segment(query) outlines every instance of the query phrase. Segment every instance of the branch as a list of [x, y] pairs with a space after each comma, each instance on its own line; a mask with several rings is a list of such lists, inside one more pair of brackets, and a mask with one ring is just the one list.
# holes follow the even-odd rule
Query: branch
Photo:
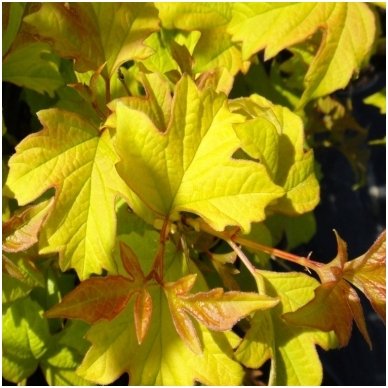
[[[267, 253], [271, 255], [297, 264], [306, 267], [315, 271], [315, 272], [319, 271], [319, 268], [323, 266], [323, 264], [309, 259], [309, 258], [298, 256], [288, 252], [283, 251], [279, 249], [264, 245], [239, 236], [235, 234], [231, 234], [225, 231], [219, 232], [210, 227], [209, 225], [204, 222], [193, 219], [186, 219], [187, 224], [195, 228], [211, 234], [224, 240], [230, 245], [229, 240], [234, 242], [256, 251]], [[244, 262], [245, 266], [247, 264]], [[250, 266], [252, 264], [249, 262]]]

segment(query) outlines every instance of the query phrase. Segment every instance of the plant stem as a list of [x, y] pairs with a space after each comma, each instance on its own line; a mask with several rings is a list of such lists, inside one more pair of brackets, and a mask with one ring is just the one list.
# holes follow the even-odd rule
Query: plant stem
[[240, 259], [241, 260], [252, 275], [255, 276], [255, 268], [246, 256], [239, 246], [235, 244], [232, 240], [228, 239], [224, 240], [229, 244], [236, 253]]
[[169, 232], [169, 219], [165, 218], [162, 228], [160, 232], [159, 247], [157, 252], [155, 258], [152, 271], [156, 277], [156, 281], [159, 283], [163, 283], [164, 262], [165, 246], [166, 242]]
[[258, 251], [260, 251], [297, 264], [311, 269], [315, 271], [324, 264], [319, 263], [309, 259], [309, 258], [298, 256], [288, 252], [283, 251], [279, 249], [271, 247], [237, 236], [232, 239], [240, 244], [248, 248]]
[[231, 234], [227, 232], [220, 232], [216, 231], [208, 225], [202, 221], [198, 222], [197, 220], [187, 219], [186, 222], [195, 228], [199, 228], [203, 231], [218, 237], [226, 241], [230, 246], [229, 241], [231, 240], [234, 242], [256, 251], [264, 252], [277, 257], [297, 264], [311, 269], [317, 272], [323, 265], [322, 263], [316, 262], [305, 257], [298, 256], [288, 252], [283, 251], [279, 249], [271, 247], [240, 237], [235, 234]]
[[103, 76], [105, 83], [105, 92], [106, 104], [107, 104], [111, 101], [110, 84], [110, 80], [109, 75], [107, 76]]

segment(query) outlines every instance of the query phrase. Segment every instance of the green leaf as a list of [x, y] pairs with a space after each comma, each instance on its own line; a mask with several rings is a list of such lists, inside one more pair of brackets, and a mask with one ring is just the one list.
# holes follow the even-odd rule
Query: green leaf
[[[299, 246], [299, 245], [308, 243], [315, 234], [317, 229], [315, 217], [313, 212], [309, 212], [296, 217], [294, 216], [288, 216], [276, 214], [268, 218], [265, 222], [271, 233], [274, 241], [272, 244], [274, 246], [280, 242], [283, 237], [285, 237], [287, 241], [287, 250], [291, 250]], [[272, 245], [268, 243], [265, 245]]]
[[214, 3], [199, 2], [195, 3], [155, 3], [159, 11], [159, 17], [164, 28], [169, 29], [179, 29], [188, 31], [199, 30], [205, 30], [224, 25], [230, 20], [232, 13], [232, 6], [228, 3]]
[[278, 300], [264, 295], [260, 295], [253, 293], [246, 293], [235, 291], [225, 292], [220, 288], [216, 288], [206, 292], [202, 292], [194, 294], [188, 294], [195, 282], [196, 275], [189, 275], [173, 283], [169, 283], [164, 286], [173, 320], [176, 329], [181, 337], [194, 353], [201, 354], [201, 344], [192, 322], [187, 314], [189, 314], [209, 329], [217, 331], [224, 331], [231, 330], [234, 325], [240, 320], [256, 310], [261, 310], [270, 308], [277, 304]]
[[[231, 39], [231, 35], [226, 30], [227, 22], [230, 20], [232, 7], [230, 3], [192, 3], [188, 4], [172, 3], [157, 3], [156, 6], [159, 10], [159, 14], [163, 27], [171, 30], [163, 30], [163, 32], [158, 38], [154, 37], [152, 40], [152, 47], [156, 50], [155, 54], [146, 60], [146, 66], [150, 64], [154, 64], [154, 70], [156, 64], [159, 71], [166, 73], [168, 69], [169, 71], [177, 69], [171, 54], [171, 44], [175, 41], [186, 46], [192, 55], [194, 63], [193, 71], [197, 74], [207, 71], [214, 72], [215, 69], [226, 68], [233, 77], [239, 71], [245, 69], [246, 65], [242, 60], [241, 51]], [[180, 39], [183, 35], [177, 36], [176, 29], [191, 32], [185, 36], [196, 37], [193, 39]]]
[[127, 192], [126, 188], [117, 174], [114, 167], [117, 158], [111, 148], [109, 132], [104, 130], [101, 134], [96, 126], [75, 114], [57, 109], [49, 109], [38, 113], [39, 119], [44, 126], [43, 130], [27, 137], [16, 148], [16, 152], [9, 161], [10, 169], [7, 182], [8, 187], [13, 191], [20, 205], [33, 201], [50, 188], [56, 187], [56, 196], [54, 208], [42, 231], [41, 253], [61, 252], [60, 261], [61, 269], [75, 268], [80, 278], [85, 279], [90, 273], [100, 273], [103, 268], [113, 270], [114, 266], [111, 255], [114, 244], [115, 232], [115, 213], [114, 204], [117, 191]]
[[317, 100], [315, 109], [308, 115], [309, 121], [308, 126], [308, 130], [316, 134], [314, 139], [316, 149], [320, 146], [326, 147], [331, 146], [336, 148], [346, 157], [354, 172], [358, 187], [366, 183], [367, 166], [369, 157], [369, 150], [366, 146], [369, 131], [358, 123], [354, 117], [353, 111], [336, 99], [329, 96]]
[[[146, 114], [149, 118], [160, 131], [164, 132], [166, 129], [171, 117], [171, 106], [172, 98], [169, 84], [165, 77], [158, 74], [141, 74], [142, 81], [146, 94], [146, 98], [142, 97], [126, 97], [117, 99], [108, 104], [109, 110], [116, 111], [118, 104], [123, 103], [132, 109], [138, 110]], [[117, 114], [112, 114], [105, 123], [106, 126], [114, 128], [117, 126]]]
[[364, 99], [363, 102], [369, 105], [372, 105], [378, 108], [379, 108], [381, 114], [386, 114], [386, 88], [383, 88], [382, 90], [371, 95]]
[[327, 350], [335, 345], [334, 340], [329, 334], [320, 332], [317, 330], [305, 329], [287, 324], [282, 318], [282, 314], [295, 310], [309, 301], [313, 296], [313, 291], [319, 284], [316, 280], [301, 273], [278, 273], [259, 270], [256, 274], [256, 279], [259, 289], [268, 295], [280, 298], [280, 303], [274, 308], [270, 310], [256, 313], [251, 322], [251, 326], [236, 352], [236, 358], [246, 366], [250, 368], [259, 368], [266, 360], [271, 359], [270, 385], [281, 385], [285, 386], [300, 385], [305, 386], [320, 385], [322, 381], [322, 367], [316, 349], [316, 344]]
[[[153, 259], [158, 247], [160, 237], [158, 232], [148, 223], [134, 213], [129, 211], [128, 206], [124, 205], [119, 208], [117, 216], [118, 227], [117, 234], [117, 240], [119, 241], [116, 247], [114, 256], [117, 264], [117, 269], [111, 274], [121, 274], [125, 276], [128, 274], [128, 268], [123, 267], [122, 250], [120, 253], [120, 247], [128, 246], [136, 258], [136, 264], [131, 261], [131, 265], [132, 271], [139, 271], [138, 268], [140, 262], [143, 273], [148, 273], [151, 271], [153, 263]], [[131, 259], [132, 257], [126, 251], [126, 255]]]
[[12, 49], [6, 56], [3, 61], [3, 80], [13, 83], [21, 87], [32, 89], [40, 93], [46, 92], [52, 97], [55, 91], [64, 84], [62, 77], [59, 71], [59, 58], [52, 53], [50, 46], [42, 42], [29, 43], [22, 44]]
[[174, 40], [175, 36], [172, 32], [163, 30], [152, 34], [145, 41], [146, 45], [150, 47], [154, 52], [154, 53], [142, 61], [142, 62], [147, 69], [153, 72], [158, 72], [164, 74], [170, 72], [175, 71], [179, 73], [179, 67], [177, 63], [173, 57], [171, 51], [171, 42]]
[[266, 60], [272, 58], [282, 50], [307, 39], [320, 30], [323, 30], [321, 44], [305, 77], [305, 89], [299, 105], [303, 105], [311, 99], [326, 95], [347, 85], [353, 73], [358, 71], [370, 52], [374, 41], [376, 30], [376, 21], [373, 13], [366, 4], [360, 3], [235, 3], [230, 24], [228, 30], [233, 36], [233, 40], [242, 43], [243, 58], [247, 59], [260, 50], [265, 49], [264, 55]]
[[46, 40], [50, 41], [61, 57], [71, 58], [75, 59], [75, 69], [81, 72], [96, 70], [106, 62], [106, 71], [109, 78], [113, 75], [119, 66], [128, 60], [144, 58], [152, 53], [142, 42], [153, 31], [158, 29], [157, 9], [151, 4], [141, 3], [43, 3], [39, 11], [28, 16], [23, 20], [34, 27], [33, 31]]
[[[232, 332], [222, 333], [211, 333], [203, 326], [197, 324], [196, 329], [204, 347], [202, 355], [194, 354], [185, 344], [177, 333], [171, 318], [167, 299], [161, 287], [157, 285], [149, 288], [150, 295], [153, 301], [153, 317], [146, 337], [140, 346], [138, 342], [133, 317], [134, 301], [131, 301], [123, 312], [110, 322], [100, 322], [91, 328], [86, 337], [92, 344], [77, 372], [82, 376], [98, 384], [109, 384], [119, 377], [122, 373], [129, 372], [131, 385], [191, 385], [196, 381], [209, 385], [238, 385], [242, 382], [243, 372], [241, 366], [233, 360], [233, 354], [231, 344], [235, 346], [238, 340]], [[171, 281], [187, 274], [184, 258], [169, 243], [165, 263], [167, 270], [165, 277], [167, 281]]]
[[64, 385], [71, 386], [78, 386], [91, 385], [91, 382], [83, 379], [75, 373], [75, 371], [88, 347], [88, 343], [83, 337], [89, 325], [79, 322], [69, 322], [63, 330], [54, 337], [50, 343], [50, 347], [40, 363], [41, 368], [48, 384], [52, 386]]
[[200, 92], [191, 80], [186, 76], [177, 84], [171, 110], [171, 118], [167, 131], [162, 134], [145, 113], [120, 103], [116, 105], [117, 125], [116, 147], [121, 160], [116, 166], [120, 175], [133, 191], [152, 209], [158, 214], [176, 219], [179, 211], [190, 211], [200, 215], [215, 229], [220, 230], [227, 225], [238, 225], [248, 231], [251, 222], [263, 220], [265, 216], [265, 208], [272, 200], [282, 195], [282, 190], [272, 183], [262, 165], [251, 161], [230, 159], [240, 144], [232, 128], [233, 123], [241, 122], [242, 117], [229, 112], [224, 94], [216, 94], [209, 89]]
[[3, 23], [2, 26], [2, 52], [3, 58], [5, 53], [9, 50], [19, 30], [22, 20], [26, 4], [23, 2], [16, 2], [14, 3], [3, 3], [2, 6]]
[[241, 70], [244, 70], [245, 67], [242, 59], [241, 52], [236, 45], [232, 42], [231, 37], [227, 32], [225, 27], [221, 27], [203, 31], [199, 40], [194, 50], [193, 55], [195, 65], [194, 70], [195, 73], [201, 73], [205, 71], [211, 71], [218, 68], [226, 68], [229, 72], [233, 76]]
[[11, 254], [7, 256], [3, 255], [2, 288], [2, 300], [3, 304], [10, 303], [29, 294], [34, 287], [44, 287], [45, 285], [44, 279], [42, 274], [36, 267], [32, 260], [27, 256], [19, 254]]
[[319, 186], [314, 171], [314, 162], [312, 150], [304, 151], [304, 132], [302, 120], [288, 109], [279, 105], [275, 105], [264, 98], [257, 95], [253, 95], [248, 98], [234, 99], [231, 104], [233, 111], [244, 114], [247, 118], [246, 122], [234, 125], [235, 132], [241, 141], [243, 150], [254, 159], [258, 159], [263, 163], [274, 182], [285, 189], [285, 196], [276, 202], [275, 211], [291, 215], [301, 214], [312, 210], [319, 203]]
[[10, 307], [3, 310], [3, 318], [2, 322], [3, 334], [2, 338], [3, 352], [2, 356], [3, 358], [3, 377], [10, 381], [17, 383], [27, 378], [34, 372], [38, 365], [39, 359], [43, 356], [47, 349], [46, 343], [49, 341], [49, 335], [47, 321], [43, 319], [42, 315], [43, 311], [37, 303], [28, 298], [16, 300]]

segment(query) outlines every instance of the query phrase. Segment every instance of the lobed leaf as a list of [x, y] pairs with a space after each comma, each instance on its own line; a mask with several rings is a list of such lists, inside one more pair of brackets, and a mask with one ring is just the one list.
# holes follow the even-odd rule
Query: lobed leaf
[[205, 30], [224, 25], [229, 21], [232, 15], [232, 8], [230, 4], [226, 3], [214, 3], [198, 2], [196, 3], [156, 3], [156, 6], [159, 11], [159, 17], [162, 23], [162, 26], [167, 29], [179, 29], [191, 31], [194, 30]]
[[2, 300], [3, 306], [27, 295], [36, 287], [45, 287], [45, 281], [42, 272], [38, 270], [31, 258], [19, 253], [15, 254], [3, 255], [2, 262]]
[[41, 253], [60, 252], [60, 266], [63, 271], [71, 267], [75, 268], [80, 278], [85, 279], [90, 273], [100, 273], [103, 268], [113, 270], [114, 266], [111, 255], [115, 234], [115, 216], [114, 203], [118, 191], [125, 194], [128, 190], [115, 171], [116, 156], [112, 150], [108, 131], [100, 132], [94, 124], [76, 114], [57, 109], [39, 111], [38, 116], [44, 127], [42, 131], [30, 135], [19, 144], [9, 162], [10, 169], [6, 184], [14, 194], [20, 205], [31, 202], [42, 195], [47, 190], [53, 187], [57, 190], [53, 209], [41, 233]]
[[201, 347], [199, 339], [194, 327], [187, 314], [188, 313], [202, 324], [211, 330], [220, 331], [226, 331], [231, 329], [240, 320], [255, 311], [270, 308], [277, 304], [279, 300], [254, 293], [232, 291], [224, 292], [220, 287], [206, 292], [201, 292], [194, 294], [189, 294], [190, 289], [193, 287], [196, 275], [189, 275], [173, 283], [169, 283], [164, 286], [172, 316], [174, 324], [179, 334], [192, 351], [196, 353], [201, 353]]
[[52, 53], [50, 46], [43, 42], [30, 42], [28, 43], [20, 44], [10, 50], [3, 61], [3, 80], [20, 86], [34, 90], [42, 94], [46, 92], [52, 97], [57, 89], [65, 83], [59, 71], [59, 58]]
[[301, 325], [326, 331], [334, 330], [338, 338], [339, 345], [342, 347], [347, 345], [350, 339], [353, 319], [354, 319], [364, 338], [371, 348], [371, 341], [367, 331], [363, 312], [359, 298], [355, 290], [346, 283], [347, 282], [332, 282], [324, 283], [316, 289], [314, 299], [294, 313], [286, 313], [284, 317], [290, 324]]
[[243, 98], [232, 100], [231, 105], [232, 111], [246, 115], [247, 121], [234, 125], [235, 132], [241, 142], [243, 150], [252, 158], [260, 160], [275, 183], [284, 188], [285, 196], [277, 201], [275, 211], [291, 215], [295, 215], [307, 212], [313, 209], [319, 203], [319, 185], [314, 173], [314, 160], [312, 150], [304, 150], [304, 130], [302, 120], [288, 109], [279, 105], [275, 105], [264, 98], [257, 95], [252, 95], [248, 98]]
[[60, 303], [54, 306], [44, 314], [49, 318], [55, 318], [60, 317], [64, 318], [79, 319], [89, 323], [95, 323], [102, 319], [111, 320], [123, 310], [127, 304], [131, 296], [135, 291], [134, 284], [128, 279], [121, 276], [109, 276], [100, 278], [91, 278], [84, 281], [76, 288], [65, 296]]
[[[133, 318], [133, 313], [135, 301], [131, 300], [123, 312], [111, 321], [102, 321], [92, 326], [86, 337], [92, 344], [77, 372], [82, 376], [98, 384], [109, 384], [119, 377], [123, 373], [130, 373], [129, 385], [192, 385], [195, 381], [210, 385], [237, 385], [241, 383], [243, 375], [243, 371], [240, 365], [233, 360], [232, 345], [236, 346], [238, 339], [232, 332], [220, 333], [211, 333], [204, 326], [195, 324], [195, 329], [203, 346], [203, 354], [194, 354], [180, 338], [172, 321], [168, 301], [162, 287], [155, 286], [148, 289], [153, 302], [153, 316], [146, 336], [140, 346]], [[187, 275], [184, 256], [168, 243], [166, 257], [166, 269], [165, 277], [167, 281]]]
[[305, 89], [299, 105], [303, 105], [310, 100], [330, 93], [346, 86], [354, 72], [358, 71], [370, 52], [374, 41], [376, 30], [375, 16], [366, 4], [359, 3], [237, 3], [233, 5], [232, 17], [227, 30], [233, 35], [234, 42], [241, 42], [243, 58], [247, 59], [260, 50], [265, 49], [264, 55], [266, 60], [272, 58], [282, 50], [307, 39], [317, 32], [323, 31], [321, 44], [305, 76]]
[[288, 322], [299, 325], [318, 328], [325, 331], [334, 330], [338, 338], [340, 346], [346, 346], [350, 338], [353, 319], [368, 345], [372, 347], [371, 341], [366, 326], [363, 310], [357, 292], [345, 281], [347, 280], [354, 284], [365, 293], [380, 316], [384, 319], [386, 299], [385, 292], [385, 231], [365, 254], [355, 260], [348, 261], [347, 248], [346, 244], [336, 233], [338, 248], [338, 254], [331, 262], [316, 269], [322, 283], [315, 291], [315, 298], [298, 310], [283, 316]]
[[76, 374], [75, 371], [88, 347], [87, 341], [83, 337], [89, 326], [80, 321], [73, 321], [67, 323], [64, 329], [54, 336], [50, 341], [49, 348], [44, 357], [40, 362], [40, 366], [48, 384], [52, 386], [64, 385], [81, 386], [91, 385], [91, 382], [85, 380]]
[[233, 123], [241, 122], [242, 116], [228, 112], [224, 95], [213, 93], [210, 89], [200, 92], [188, 77], [184, 76], [177, 84], [171, 110], [171, 118], [167, 131], [162, 134], [151, 120], [141, 110], [136, 110], [118, 102], [116, 106], [117, 125], [116, 148], [121, 160], [116, 166], [119, 174], [132, 190], [152, 209], [159, 215], [176, 218], [179, 211], [190, 211], [200, 215], [215, 229], [220, 230], [227, 225], [238, 225], [248, 231], [251, 222], [264, 219], [266, 206], [273, 200], [282, 195], [282, 190], [272, 183], [262, 165], [251, 161], [230, 159], [239, 146], [239, 142], [232, 128]]
[[49, 318], [54, 318], [58, 317], [76, 319], [80, 319], [91, 324], [95, 323], [101, 320], [111, 320], [115, 317], [125, 308], [133, 294], [137, 294], [134, 313], [139, 343], [141, 342], [147, 331], [152, 312], [152, 301], [148, 292], [144, 287], [146, 280], [144, 274], [134, 253], [126, 244], [120, 242], [120, 252], [123, 266], [127, 273], [126, 277], [119, 275], [111, 275], [104, 277], [96, 277], [88, 279], [82, 282], [62, 299], [60, 303], [49, 309], [44, 315]]
[[143, 43], [145, 38], [158, 29], [157, 9], [151, 4], [145, 3], [44, 3], [38, 11], [25, 17], [24, 21], [33, 27], [33, 31], [43, 39], [50, 42], [61, 57], [75, 59], [75, 69], [81, 72], [96, 70], [106, 62], [106, 71], [109, 78], [113, 75], [119, 66], [129, 60], [144, 58], [152, 53]]
[[286, 273], [279, 273], [259, 270], [256, 274], [256, 280], [259, 290], [270, 296], [280, 298], [280, 303], [271, 310], [256, 313], [252, 319], [250, 328], [236, 351], [236, 358], [246, 366], [250, 368], [260, 368], [267, 359], [271, 359], [270, 385], [300, 385], [304, 386], [321, 384], [323, 375], [322, 368], [316, 349], [316, 344], [326, 349], [334, 347], [335, 343], [330, 334], [311, 329], [302, 328], [290, 325], [281, 318], [283, 314], [296, 310], [313, 298], [313, 292], [319, 283], [314, 279], [301, 273], [290, 272]]
[[38, 303], [28, 298], [24, 298], [13, 302], [11, 306], [3, 310], [2, 329], [3, 327], [2, 344], [2, 373], [4, 378], [14, 383], [18, 383], [30, 376], [34, 372], [38, 365], [40, 357], [41, 359], [47, 350], [47, 345], [50, 336], [47, 323], [41, 316], [42, 310]]
[[345, 264], [344, 273], [344, 278], [354, 285], [364, 293], [371, 303], [376, 312], [385, 322], [386, 318], [386, 231], [383, 231], [373, 245], [369, 248], [367, 252], [359, 257], [350, 261]]

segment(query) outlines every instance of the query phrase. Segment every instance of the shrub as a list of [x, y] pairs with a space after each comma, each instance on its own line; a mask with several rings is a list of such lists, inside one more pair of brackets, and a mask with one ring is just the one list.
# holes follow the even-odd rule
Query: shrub
[[[372, 346], [358, 292], [363, 293], [379, 316], [385, 320], [385, 232], [358, 258], [349, 258], [346, 244], [336, 232], [338, 252], [331, 261], [289, 252], [315, 234], [314, 209], [320, 201], [320, 168], [314, 158], [314, 148], [335, 146], [347, 157], [361, 187], [365, 182], [367, 132], [352, 116], [352, 109], [337, 92], [355, 83], [381, 45], [377, 5], [358, 3], [46, 3], [38, 4], [4, 3], [3, 8], [3, 80], [22, 87], [22, 98], [34, 115], [25, 125], [30, 134], [21, 140], [2, 171], [6, 178], [3, 194], [3, 376], [14, 383], [23, 383], [39, 366], [49, 385], [111, 384], [128, 372], [130, 385], [241, 385], [248, 370], [270, 370], [261, 378], [270, 385], [320, 385], [323, 371], [316, 347], [327, 350], [348, 345], [354, 320], [368, 346]], [[385, 108], [385, 89], [365, 101]], [[15, 142], [5, 120], [2, 133], [11, 146]], [[5, 109], [6, 118], [13, 114]]]

